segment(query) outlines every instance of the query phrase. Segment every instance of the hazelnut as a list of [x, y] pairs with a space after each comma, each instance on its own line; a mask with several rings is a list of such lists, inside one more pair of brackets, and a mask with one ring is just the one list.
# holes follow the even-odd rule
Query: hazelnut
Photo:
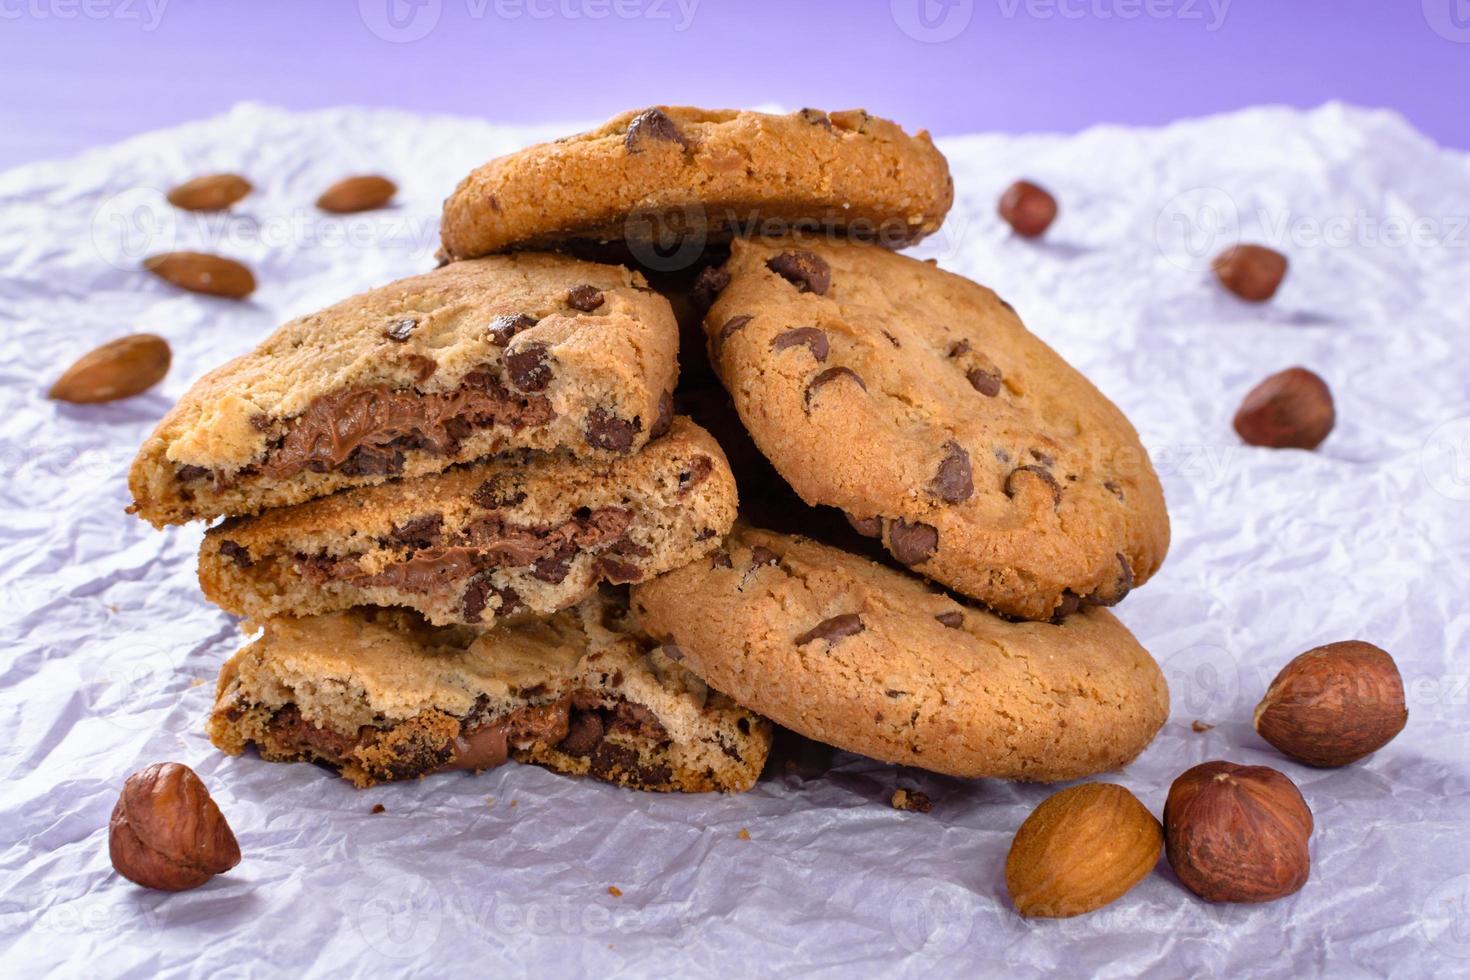
[[998, 212], [1019, 236], [1035, 239], [1044, 233], [1057, 216], [1058, 206], [1055, 198], [1045, 189], [1029, 181], [1021, 180], [1014, 183], [1007, 189], [999, 200]]
[[1282, 773], [1263, 766], [1240, 766], [1221, 760], [1195, 766], [1178, 777], [1170, 788], [1164, 811], [1166, 853], [1172, 869], [1187, 888], [1206, 900], [1220, 902], [1266, 902], [1292, 894], [1306, 883], [1311, 865], [1307, 842], [1314, 826], [1311, 812], [1296, 786]]
[[1287, 271], [1288, 261], [1284, 255], [1264, 246], [1254, 245], [1236, 245], [1219, 254], [1213, 261], [1212, 268], [1220, 282], [1234, 295], [1249, 302], [1265, 302], [1274, 296]]
[[1296, 657], [1276, 676], [1255, 711], [1254, 726], [1261, 737], [1287, 756], [1313, 766], [1332, 767], [1346, 765], [1372, 753], [1390, 742], [1405, 726], [1408, 717], [1402, 680], [1392, 656], [1374, 645], [1358, 641], [1342, 641], [1315, 648]]
[[1330, 389], [1318, 375], [1302, 367], [1292, 367], [1267, 378], [1249, 392], [1238, 409], [1233, 422], [1235, 430], [1246, 443], [1261, 447], [1314, 449], [1329, 435], [1335, 423], [1335, 411]]
[[1015, 835], [1005, 866], [1006, 884], [1017, 911], [1023, 916], [1066, 917], [1089, 912], [1108, 904], [1125, 894], [1157, 864], [1164, 843], [1159, 822], [1127, 789], [1114, 784], [1092, 783], [1070, 787], [1047, 798], [1028, 816]]
[[178, 892], [196, 887], [237, 865], [242, 857], [233, 833], [199, 777], [189, 767], [176, 763], [154, 764], [128, 778], [110, 819], [109, 852], [116, 872], [144, 887]]

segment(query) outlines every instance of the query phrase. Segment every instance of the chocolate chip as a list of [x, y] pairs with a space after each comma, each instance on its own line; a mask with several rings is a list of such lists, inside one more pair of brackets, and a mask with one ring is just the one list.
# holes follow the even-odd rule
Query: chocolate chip
[[707, 312], [718, 296], [729, 284], [731, 278], [729, 272], [721, 267], [707, 265], [696, 277], [691, 287], [690, 296], [691, 303], [701, 312]]
[[1124, 501], [1125, 497], [1124, 493], [1120, 486], [1115, 481], [1104, 481], [1103, 487], [1116, 497], [1120, 501]]
[[958, 629], [962, 627], [964, 619], [962, 611], [950, 611], [943, 613], [937, 614], [934, 618], [945, 627], [953, 629]]
[[1008, 497], [1014, 497], [1016, 490], [1016, 481], [1019, 474], [1024, 473], [1029, 473], [1035, 476], [1049, 486], [1054, 500], [1054, 506], [1060, 506], [1062, 499], [1062, 489], [1051, 473], [1042, 466], [1030, 465], [1023, 465], [1012, 471], [1006, 478], [1004, 486], [1004, 491]]
[[1048, 454], [1036, 449], [1031, 449], [1030, 453], [1032, 457], [1044, 466], [1049, 467], [1054, 465], [1054, 459]]
[[423, 383], [437, 371], [438, 363], [432, 358], [416, 353], [410, 353], [406, 359], [407, 365], [413, 370], [415, 383]]
[[581, 284], [569, 290], [567, 300], [569, 306], [582, 312], [590, 312], [602, 306], [605, 301], [602, 291], [589, 284]]
[[618, 584], [631, 583], [641, 581], [644, 576], [643, 570], [634, 564], [604, 555], [598, 558], [597, 565], [599, 575], [609, 583]]
[[421, 550], [433, 547], [441, 542], [443, 518], [441, 514], [431, 514], [413, 518], [402, 525], [393, 527], [388, 544]]
[[952, 344], [948, 356], [952, 358], [961, 356], [969, 352], [973, 348], [967, 339], [962, 339]]
[[247, 548], [231, 540], [223, 540], [218, 549], [221, 556], [231, 560], [239, 568], [250, 568], [254, 563]]
[[930, 525], [919, 522], [911, 523], [899, 518], [888, 525], [888, 547], [893, 556], [904, 565], [911, 566], [924, 562], [937, 549], [938, 539], [937, 529]]
[[814, 377], [808, 384], [805, 391], [805, 403], [807, 411], [810, 411], [813, 396], [822, 387], [842, 377], [849, 377], [861, 388], [866, 392], [866, 386], [862, 378], [853, 370], [844, 366], [838, 366], [824, 370]]
[[953, 503], [961, 502], [970, 498], [974, 491], [970, 458], [968, 452], [957, 442], [951, 440], [945, 444], [945, 455], [929, 488], [931, 492], [943, 500]]
[[721, 550], [717, 550], [712, 553], [710, 566], [711, 570], [722, 567], [728, 569], [733, 567], [732, 559], [728, 552]]
[[199, 466], [190, 464], [186, 464], [179, 467], [176, 472], [176, 479], [182, 482], [189, 482], [201, 479], [208, 476], [209, 472], [206, 468]]
[[1134, 577], [1131, 567], [1123, 554], [1117, 552], [1116, 557], [1120, 567], [1120, 574], [1110, 590], [1105, 592], [1100, 588], [1094, 591], [1085, 597], [1085, 601], [1091, 604], [1105, 606], [1113, 606], [1122, 601], [1132, 590], [1134, 583]]
[[795, 645], [801, 646], [818, 639], [824, 639], [829, 642], [829, 646], [839, 639], [858, 634], [865, 630], [865, 626], [859, 614], [849, 613], [829, 618], [819, 623], [810, 630], [796, 638]]
[[758, 545], [752, 548], [751, 553], [752, 568], [759, 567], [765, 565], [779, 565], [779, 556], [772, 550], [763, 546]]
[[570, 565], [578, 550], [575, 544], [569, 541], [564, 543], [552, 552], [532, 562], [532, 576], [540, 581], [555, 585], [563, 583], [570, 570]]
[[540, 342], [531, 342], [512, 352], [508, 352], [505, 356], [506, 367], [512, 385], [517, 389], [524, 392], [536, 392], [544, 390], [550, 382], [552, 373], [547, 344]]
[[679, 473], [677, 496], [682, 498], [708, 478], [714, 467], [713, 461], [708, 456], [698, 456], [691, 459], [687, 469]]
[[849, 514], [845, 514], [847, 521], [857, 533], [865, 537], [872, 538], [882, 537], [882, 520], [878, 517], [858, 519]]
[[980, 368], [976, 368], [969, 371], [966, 376], [969, 382], [976, 391], [988, 397], [994, 397], [999, 394], [1002, 384], [1002, 376], [999, 371], [990, 371]]
[[738, 315], [730, 318], [717, 334], [715, 344], [716, 351], [720, 350], [732, 335], [744, 328], [753, 318], [749, 315]]
[[640, 151], [647, 142], [673, 142], [688, 150], [687, 140], [672, 119], [660, 109], [651, 108], [639, 114], [630, 122], [625, 135], [625, 149], [632, 154]]
[[471, 500], [480, 507], [492, 510], [518, 505], [526, 499], [527, 494], [520, 490], [507, 489], [506, 484], [511, 483], [510, 479], [504, 476], [496, 476], [486, 481], [472, 493]]
[[819, 126], [828, 130], [832, 129], [831, 121], [826, 112], [812, 108], [802, 108], [798, 114], [801, 119], [809, 124]]
[[776, 352], [782, 351], [795, 346], [806, 345], [816, 361], [825, 362], [829, 352], [829, 343], [826, 333], [817, 327], [801, 327], [786, 331], [776, 336], [771, 343], [771, 349]]
[[661, 395], [658, 407], [658, 414], [650, 431], [650, 438], [658, 438], [667, 433], [672, 423], [674, 405], [672, 392], [667, 390]]
[[600, 714], [595, 711], [572, 711], [568, 719], [568, 733], [558, 746], [561, 751], [571, 756], [582, 757], [590, 755], [602, 741], [604, 736], [604, 726]]
[[1077, 612], [1081, 605], [1081, 599], [1073, 592], [1068, 590], [1063, 592], [1059, 605], [1054, 611], [1052, 617], [1052, 623], [1060, 623], [1065, 617]]
[[824, 296], [830, 285], [830, 267], [823, 259], [810, 251], [802, 250], [781, 253], [767, 262], [768, 268], [794, 285], [799, 292], [810, 292]]
[[641, 430], [641, 426], [636, 419], [632, 421], [623, 419], [598, 407], [589, 412], [584, 434], [587, 444], [594, 448], [617, 452], [626, 452], [631, 448], [636, 433]]
[[417, 325], [417, 320], [413, 318], [401, 318], [387, 327], [386, 334], [389, 339], [398, 342], [407, 342]]
[[685, 658], [685, 653], [680, 647], [671, 642], [660, 645], [660, 649], [664, 656], [676, 662], [682, 662]]
[[487, 328], [491, 341], [495, 346], [506, 347], [515, 335], [536, 325], [539, 321], [535, 318], [523, 313], [496, 316]]
[[510, 587], [495, 587], [487, 574], [470, 580], [462, 599], [462, 612], [465, 622], [480, 622], [489, 597], [493, 595], [499, 598], [498, 616], [506, 616], [517, 610], [521, 604], [519, 594]]

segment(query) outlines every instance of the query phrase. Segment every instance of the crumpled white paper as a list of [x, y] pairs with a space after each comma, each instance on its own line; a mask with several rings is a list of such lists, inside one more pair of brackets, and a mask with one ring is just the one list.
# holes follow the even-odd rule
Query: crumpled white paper
[[[1297, 896], [1262, 907], [1208, 906], [1185, 892], [1164, 865], [1116, 904], [1076, 920], [1023, 922], [1008, 906], [1001, 871], [1013, 830], [1050, 788], [948, 779], [843, 755], [778, 760], [756, 790], [738, 797], [647, 796], [520, 766], [360, 791], [316, 768], [220, 755], [201, 733], [218, 666], [241, 642], [233, 622], [200, 598], [194, 576], [198, 527], [158, 532], [125, 515], [124, 467], [156, 419], [203, 371], [249, 348], [282, 320], [433, 264], [438, 206], [461, 175], [487, 158], [570, 127], [533, 130], [360, 109], [300, 114], [244, 105], [225, 116], [0, 176], [0, 455], [4, 516], [0, 545], [0, 959], [11, 976], [61, 970], [134, 977], [290, 972], [423, 975], [887, 972], [906, 975], [1440, 974], [1470, 971], [1470, 718], [1467, 713], [1470, 558], [1470, 157], [1438, 149], [1392, 114], [1330, 106], [1308, 113], [1267, 108], [1150, 131], [1102, 127], [1071, 138], [980, 136], [943, 140], [959, 197], [945, 228], [918, 251], [998, 289], [1036, 331], [1097, 382], [1133, 418], [1165, 479], [1175, 540], [1163, 572], [1118, 610], [1167, 671], [1174, 712], [1153, 747], [1116, 778], [1159, 813], [1170, 781], [1191, 764], [1215, 758], [1277, 766], [1299, 783], [1317, 818], [1311, 880]], [[1409, 688], [1410, 725], [1388, 749], [1347, 770], [1317, 771], [1286, 761], [1252, 734], [1250, 712], [1274, 672], [1298, 651], [1346, 637], [1372, 640], [1395, 654]], [[239, 836], [244, 863], [199, 890], [171, 896], [137, 889], [109, 869], [106, 820], [126, 774], [161, 760], [185, 761], [202, 775]], [[1229, 423], [1242, 394], [1262, 376], [1295, 363], [1320, 371], [1336, 393], [1339, 427], [1316, 454], [1240, 446]], [[78, 355], [115, 335], [160, 332], [174, 347], [173, 371], [155, 392], [115, 405], [73, 408], [44, 400], [45, 388]], [[238, 257], [255, 268], [261, 288], [244, 304], [176, 292], [136, 268], [145, 254], [191, 247]], [[1214, 286], [1207, 260], [1237, 238], [1270, 244], [1291, 256], [1291, 274], [1271, 305], [1245, 306]], [[1012, 239], [993, 213], [1001, 189], [1024, 174], [1056, 191], [1062, 216], [1041, 244]], [[227, 217], [187, 215], [159, 205], [162, 190], [202, 172], [243, 172], [258, 188]], [[313, 199], [336, 178], [362, 171], [389, 173], [402, 187], [393, 210], [345, 218], [318, 215]], [[898, 813], [885, 800], [901, 784], [933, 797], [932, 814]]]

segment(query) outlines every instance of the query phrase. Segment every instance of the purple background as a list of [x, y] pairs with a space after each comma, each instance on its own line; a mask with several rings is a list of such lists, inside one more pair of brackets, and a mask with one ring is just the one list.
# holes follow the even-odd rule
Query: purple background
[[[260, 0], [230, 3], [195, 0], [0, 0], [0, 57], [7, 96], [0, 105], [0, 166], [61, 155], [161, 126], [216, 113], [245, 98], [300, 108], [356, 103], [479, 116], [498, 121], [594, 121], [623, 109], [657, 102], [840, 107], [857, 105], [939, 134], [973, 131], [1073, 131], [1098, 122], [1149, 124], [1263, 103], [1313, 106], [1332, 98], [1396, 111], [1449, 147], [1470, 147], [1470, 0], [826, 0], [681, 0], [693, 13], [686, 25], [677, 0]], [[385, 9], [394, 3], [417, 41], [385, 41]], [[914, 13], [922, 4], [940, 35], [963, 26], [952, 39], [928, 43]]]

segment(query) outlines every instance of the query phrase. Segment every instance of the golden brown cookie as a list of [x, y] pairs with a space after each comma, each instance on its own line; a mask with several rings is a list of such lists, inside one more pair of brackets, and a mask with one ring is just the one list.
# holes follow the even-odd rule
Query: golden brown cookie
[[802, 735], [881, 760], [958, 776], [1040, 781], [1073, 779], [1120, 767], [1139, 755], [1165, 721], [1169, 708], [1167, 685], [1156, 663], [1111, 612], [1090, 606], [1057, 623], [1009, 621], [931, 590], [916, 579], [822, 544], [737, 525], [720, 552], [632, 589], [632, 607], [642, 629], [705, 680], [747, 707]]
[[470, 174], [446, 201], [441, 227], [446, 256], [456, 260], [516, 248], [562, 247], [568, 244], [630, 241], [662, 268], [689, 267], [705, 243], [774, 230], [836, 228], [898, 248], [937, 230], [953, 200], [953, 188], [946, 161], [923, 130], [909, 137], [898, 125], [856, 109], [830, 113], [809, 109], [788, 115], [662, 106], [621, 114], [594, 131], [529, 148], [492, 161]]
[[408, 613], [364, 610], [267, 621], [263, 634], [223, 666], [208, 730], [213, 743], [230, 754], [239, 754], [251, 743], [270, 761], [312, 760], [327, 763], [359, 787], [449, 770], [483, 770], [512, 758], [645, 791], [746, 791], [758, 778], [771, 744], [771, 725], [707, 686], [625, 623], [625, 607], [615, 594], [597, 594], [572, 610], [488, 632], [461, 627], [433, 628]]
[[735, 483], [722, 450], [709, 434], [685, 417], [674, 418], [669, 432], [634, 455], [581, 460], [565, 454], [512, 454], [430, 475], [361, 488], [250, 517], [230, 519], [207, 531], [200, 550], [199, 577], [205, 596], [226, 610], [259, 621], [282, 615], [311, 615], [363, 605], [412, 607], [434, 624], [490, 624], [517, 613], [547, 614], [576, 604], [601, 582], [624, 583], [643, 580], [709, 553], [732, 525], [737, 505]]
[[1087, 604], [1112, 605], [1158, 570], [1168, 547], [1169, 527], [1161, 486], [1133, 427], [1113, 404], [1050, 348], [1026, 330], [1012, 309], [988, 289], [928, 264], [869, 245], [786, 241], [736, 241], [721, 279], [728, 279], [705, 320], [712, 360], [756, 444], [804, 502], [839, 507], [862, 533], [879, 538], [898, 561], [1010, 616], [1043, 620]]
[[157, 525], [257, 512], [326, 495], [340, 489], [442, 471], [446, 466], [513, 449], [566, 450], [581, 455], [633, 453], [666, 423], [676, 376], [677, 329], [668, 303], [628, 269], [550, 255], [523, 254], [459, 263], [385, 286], [284, 325], [252, 352], [203, 377], [168, 414], [142, 447], [129, 475], [135, 513]]

